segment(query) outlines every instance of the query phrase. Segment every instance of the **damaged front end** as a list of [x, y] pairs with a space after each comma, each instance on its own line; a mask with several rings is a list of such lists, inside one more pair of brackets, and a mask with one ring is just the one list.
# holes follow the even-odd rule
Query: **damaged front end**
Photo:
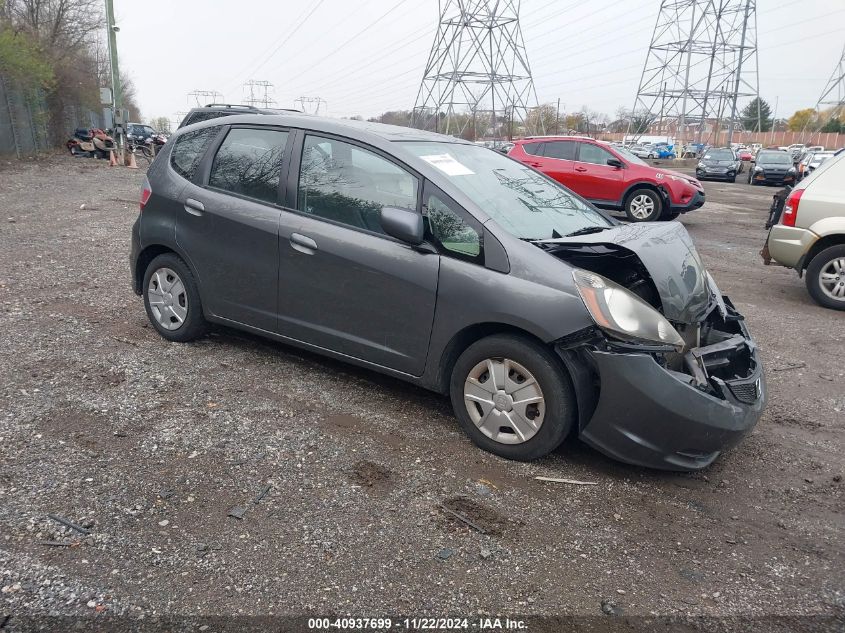
[[[682, 225], [655, 231], [621, 228], [622, 235], [591, 235], [589, 240], [551, 240], [537, 245], [575, 267], [574, 278], [596, 325], [557, 342], [556, 349], [570, 371], [578, 394], [580, 438], [614, 459], [649, 467], [674, 470], [692, 470], [706, 467], [753, 428], [765, 407], [766, 387], [757, 349], [742, 317], [720, 292], [703, 266]], [[618, 302], [621, 294], [624, 301], [617, 308], [616, 322], [611, 319], [614, 306], [602, 299], [603, 295]], [[601, 288], [605, 295], [594, 294], [594, 288]]]

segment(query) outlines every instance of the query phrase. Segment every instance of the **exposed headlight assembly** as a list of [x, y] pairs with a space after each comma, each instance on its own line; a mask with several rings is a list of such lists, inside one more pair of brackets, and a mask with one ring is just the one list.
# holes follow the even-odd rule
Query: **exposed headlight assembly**
[[667, 345], [671, 345], [681, 352], [684, 347], [684, 340], [667, 319], [651, 306], [631, 292], [601, 275], [582, 269], [574, 269], [573, 276], [576, 287], [589, 313], [599, 327], [623, 341]]

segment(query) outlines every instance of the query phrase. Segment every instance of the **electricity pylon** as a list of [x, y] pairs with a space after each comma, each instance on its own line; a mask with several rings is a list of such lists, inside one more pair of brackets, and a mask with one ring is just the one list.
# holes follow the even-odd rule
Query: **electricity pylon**
[[529, 108], [538, 104], [519, 21], [520, 0], [439, 0], [439, 25], [427, 62], [412, 114], [412, 126], [450, 134], [477, 137], [480, 133], [497, 137], [512, 136], [514, 125], [525, 124]]
[[255, 80], [251, 79], [244, 84], [245, 91], [248, 91], [249, 96], [244, 100], [248, 105], [255, 106], [261, 106], [265, 108], [269, 108], [276, 103], [270, 96], [270, 91], [275, 87], [271, 82], [264, 80]]
[[[759, 74], [757, 52], [756, 0], [662, 0], [633, 108], [632, 119], [642, 122], [641, 127], [656, 126], [660, 134], [674, 134], [681, 141], [693, 138], [717, 144], [721, 124], [727, 119], [729, 125], [728, 144], [736, 126], [738, 98], [759, 96]], [[632, 130], [629, 124], [629, 134], [641, 136], [646, 129]], [[758, 130], [761, 124], [758, 100]]]
[[831, 117], [836, 116], [841, 118], [845, 112], [845, 48], [844, 46], [841, 56], [818, 100], [816, 107], [817, 114], [820, 114], [822, 109], [832, 108]]

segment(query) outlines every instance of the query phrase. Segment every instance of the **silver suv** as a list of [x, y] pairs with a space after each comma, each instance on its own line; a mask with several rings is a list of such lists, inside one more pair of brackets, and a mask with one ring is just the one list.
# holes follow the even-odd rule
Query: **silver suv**
[[151, 165], [141, 198], [141, 212], [132, 230], [132, 280], [154, 328], [168, 341], [189, 341], [202, 335], [210, 323], [235, 327], [349, 362], [449, 395], [459, 423], [478, 446], [504, 457], [526, 461], [550, 453], [571, 433], [613, 458], [656, 468], [687, 470], [705, 467], [752, 428], [763, 411], [767, 391], [757, 350], [744, 321], [707, 273], [684, 227], [678, 223], [622, 225], [551, 179], [506, 156], [461, 140], [403, 127], [292, 115], [228, 116], [179, 129]]
[[825, 307], [845, 311], [845, 152], [841, 151], [838, 155], [829, 159], [796, 186], [787, 197], [779, 223], [772, 227], [768, 240], [769, 254], [777, 263], [796, 269], [800, 276], [805, 274], [805, 282], [809, 293], [816, 302]]

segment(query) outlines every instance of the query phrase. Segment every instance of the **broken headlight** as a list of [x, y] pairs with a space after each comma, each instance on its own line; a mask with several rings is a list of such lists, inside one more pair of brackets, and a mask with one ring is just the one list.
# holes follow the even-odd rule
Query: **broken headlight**
[[680, 351], [684, 348], [685, 342], [678, 332], [664, 316], [636, 295], [610, 280], [598, 274], [583, 269], [574, 269], [573, 276], [576, 287], [589, 313], [600, 328], [625, 341], [654, 343], [664, 345], [670, 345]]

